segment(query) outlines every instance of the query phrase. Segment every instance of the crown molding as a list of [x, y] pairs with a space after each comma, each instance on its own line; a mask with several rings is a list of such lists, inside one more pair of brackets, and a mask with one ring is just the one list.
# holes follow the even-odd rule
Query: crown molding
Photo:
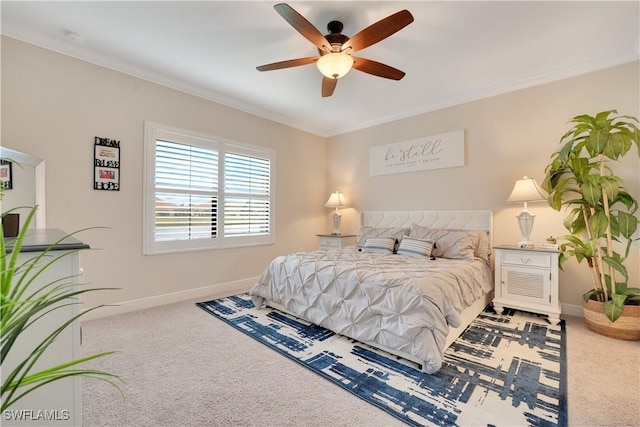
[[640, 55], [636, 49], [624, 51], [604, 57], [557, 69], [553, 71], [530, 76], [502, 84], [491, 86], [440, 102], [422, 105], [418, 107], [404, 110], [393, 115], [364, 122], [357, 125], [327, 129], [321, 129], [300, 121], [273, 112], [234, 98], [225, 96], [211, 90], [140, 67], [135, 67], [122, 61], [117, 61], [102, 55], [97, 55], [64, 41], [56, 41], [43, 37], [23, 34], [3, 28], [3, 35], [48, 50], [118, 72], [213, 102], [240, 111], [325, 138], [331, 137], [372, 127], [450, 107], [548, 83], [621, 65], [640, 60]]

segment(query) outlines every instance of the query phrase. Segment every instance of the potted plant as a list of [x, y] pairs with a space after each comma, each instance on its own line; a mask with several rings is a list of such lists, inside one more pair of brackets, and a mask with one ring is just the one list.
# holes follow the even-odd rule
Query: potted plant
[[[46, 368], [38, 367], [38, 362], [55, 340], [68, 328], [83, 315], [101, 306], [91, 308], [65, 320], [40, 342], [34, 342], [30, 352], [15, 366], [7, 368], [5, 362], [13, 351], [23, 352], [13, 345], [18, 342], [21, 335], [50, 321], [48, 314], [66, 306], [80, 303], [79, 298], [82, 294], [108, 288], [80, 288], [74, 284], [71, 277], [61, 278], [38, 288], [32, 286], [38, 277], [43, 275], [44, 271], [73, 252], [65, 250], [60, 256], [55, 253], [55, 244], [47, 247], [36, 257], [23, 262], [19, 261], [19, 255], [37, 207], [30, 207], [24, 224], [17, 237], [5, 239], [0, 226], [0, 349], [0, 367], [3, 371], [0, 393], [2, 411], [9, 409], [18, 401], [34, 391], [53, 382], [69, 377], [80, 376], [100, 379], [110, 383], [120, 390], [114, 380], [121, 380], [118, 376], [99, 370], [78, 366], [85, 362], [114, 353], [110, 351], [83, 357]], [[62, 243], [72, 235], [68, 235], [56, 243]], [[0, 187], [0, 201], [2, 196], [2, 191]]]
[[637, 215], [638, 202], [625, 188], [623, 179], [615, 174], [612, 161], [620, 160], [636, 146], [636, 151], [640, 153], [638, 121], [635, 117], [618, 115], [616, 110], [599, 112], [594, 117], [587, 115], [576, 116], [571, 121], [573, 127], [561, 138], [559, 151], [552, 154], [542, 186], [549, 194], [548, 201], [551, 207], [559, 211], [564, 208], [569, 212], [563, 224], [570, 234], [561, 237], [559, 264], [561, 269], [566, 261], [574, 257], [579, 263], [586, 262], [591, 273], [593, 288], [583, 295], [583, 306], [588, 328], [601, 334], [617, 338], [635, 340], [640, 339], [640, 289], [628, 285], [628, 272], [626, 264], [638, 225]]

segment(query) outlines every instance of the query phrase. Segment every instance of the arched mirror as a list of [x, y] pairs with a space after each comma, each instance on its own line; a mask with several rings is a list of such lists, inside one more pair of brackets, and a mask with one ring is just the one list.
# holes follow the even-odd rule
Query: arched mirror
[[[0, 147], [0, 158], [4, 160], [10, 160], [12, 164], [10, 169], [11, 173], [11, 189], [6, 189], [1, 204], [1, 212], [5, 212], [13, 208], [21, 206], [38, 206], [32, 227], [37, 228], [46, 228], [45, 184], [45, 161], [25, 153], [3, 147]], [[24, 219], [24, 215], [20, 215], [20, 228]]]

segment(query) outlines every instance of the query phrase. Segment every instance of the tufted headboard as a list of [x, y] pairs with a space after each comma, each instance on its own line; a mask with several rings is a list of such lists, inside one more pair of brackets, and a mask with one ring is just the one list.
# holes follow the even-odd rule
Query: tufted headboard
[[404, 227], [408, 228], [412, 223], [433, 228], [448, 229], [481, 230], [492, 232], [492, 211], [488, 210], [431, 210], [427, 211], [363, 211], [361, 225], [379, 228], [394, 227]]

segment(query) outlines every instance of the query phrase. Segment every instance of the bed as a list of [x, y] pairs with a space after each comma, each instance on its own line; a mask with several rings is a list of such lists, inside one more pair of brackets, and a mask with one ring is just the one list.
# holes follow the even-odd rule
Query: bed
[[444, 350], [450, 345], [491, 301], [493, 284], [491, 249], [492, 211], [471, 210], [440, 210], [436, 211], [367, 211], [362, 214], [362, 223], [355, 246], [296, 253], [275, 258], [264, 271], [249, 293], [256, 307], [270, 306], [390, 353], [419, 365], [422, 371], [431, 374], [441, 368]]

